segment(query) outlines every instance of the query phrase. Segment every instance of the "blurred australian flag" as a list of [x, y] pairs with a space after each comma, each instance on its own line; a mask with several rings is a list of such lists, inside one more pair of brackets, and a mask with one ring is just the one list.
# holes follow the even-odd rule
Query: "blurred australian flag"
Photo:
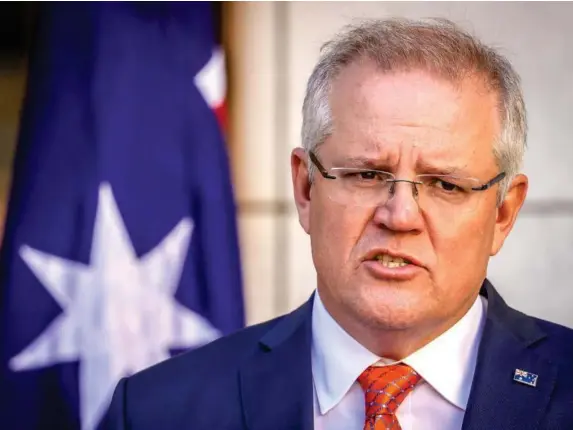
[[41, 9], [30, 66], [0, 265], [0, 350], [2, 362], [0, 378], [0, 428], [10, 430], [55, 429], [97, 430], [118, 380], [182, 350], [196, 347], [243, 327], [244, 317], [236, 215], [227, 156], [221, 126], [225, 92], [224, 57], [215, 42], [213, 9], [211, 3], [51, 3]]

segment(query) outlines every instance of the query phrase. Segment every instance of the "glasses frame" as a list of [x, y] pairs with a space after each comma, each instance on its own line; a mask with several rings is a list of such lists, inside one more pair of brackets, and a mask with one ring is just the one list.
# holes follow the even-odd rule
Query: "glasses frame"
[[[330, 174], [328, 170], [324, 168], [322, 164], [314, 153], [313, 151], [308, 151], [310, 160], [314, 164], [321, 174], [325, 179], [337, 179], [337, 177]], [[484, 191], [490, 189], [491, 187], [505, 178], [506, 174], [505, 172], [500, 172], [499, 174], [482, 185], [474, 187], [470, 187], [472, 191]], [[388, 181], [392, 183], [401, 182], [406, 182], [411, 183], [414, 185], [422, 184], [417, 181], [413, 181], [405, 179], [399, 179], [394, 177], [394, 175], [389, 172], [380, 171], [375, 169], [366, 169], [374, 172], [377, 171], [391, 175], [394, 179]]]

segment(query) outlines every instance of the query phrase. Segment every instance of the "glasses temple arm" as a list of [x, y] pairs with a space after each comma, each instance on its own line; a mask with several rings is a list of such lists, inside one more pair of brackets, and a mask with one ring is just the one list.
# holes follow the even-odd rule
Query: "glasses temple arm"
[[481, 186], [477, 187], [473, 187], [472, 190], [477, 191], [483, 191], [488, 189], [505, 178], [506, 174], [505, 172], [501, 172], [496, 176], [485, 184]]
[[311, 161], [317, 168], [323, 177], [329, 179], [336, 179], [336, 177], [329, 174], [328, 172], [322, 165], [316, 156], [312, 151], [309, 151], [309, 157]]

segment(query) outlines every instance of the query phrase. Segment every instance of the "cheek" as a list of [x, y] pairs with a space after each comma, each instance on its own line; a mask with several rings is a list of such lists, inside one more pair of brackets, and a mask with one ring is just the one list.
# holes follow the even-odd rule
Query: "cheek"
[[358, 210], [354, 208], [348, 208], [335, 203], [328, 199], [323, 199], [317, 198], [313, 200], [310, 213], [311, 233], [311, 242], [315, 253], [328, 258], [332, 265], [336, 264], [339, 265], [351, 258], [353, 249], [361, 237], [367, 218], [364, 213], [364, 210]]
[[472, 271], [471, 268], [478, 270], [482, 270], [488, 259], [494, 232], [492, 223], [487, 219], [481, 216], [473, 215], [472, 217], [458, 219], [454, 222], [443, 223], [439, 225], [434, 226], [433, 233], [435, 251], [440, 264], [447, 264], [452, 271]]

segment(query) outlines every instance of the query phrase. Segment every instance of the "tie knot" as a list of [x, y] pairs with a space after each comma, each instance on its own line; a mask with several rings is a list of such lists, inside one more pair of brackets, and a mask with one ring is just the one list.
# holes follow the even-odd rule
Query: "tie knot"
[[366, 411], [366, 416], [367, 420], [372, 420], [381, 415], [390, 414], [394, 414], [396, 410], [415, 386], [421, 379], [420, 375], [409, 366], [401, 363], [396, 365], [386, 366], [370, 366], [359, 376], [358, 381], [365, 393]]

